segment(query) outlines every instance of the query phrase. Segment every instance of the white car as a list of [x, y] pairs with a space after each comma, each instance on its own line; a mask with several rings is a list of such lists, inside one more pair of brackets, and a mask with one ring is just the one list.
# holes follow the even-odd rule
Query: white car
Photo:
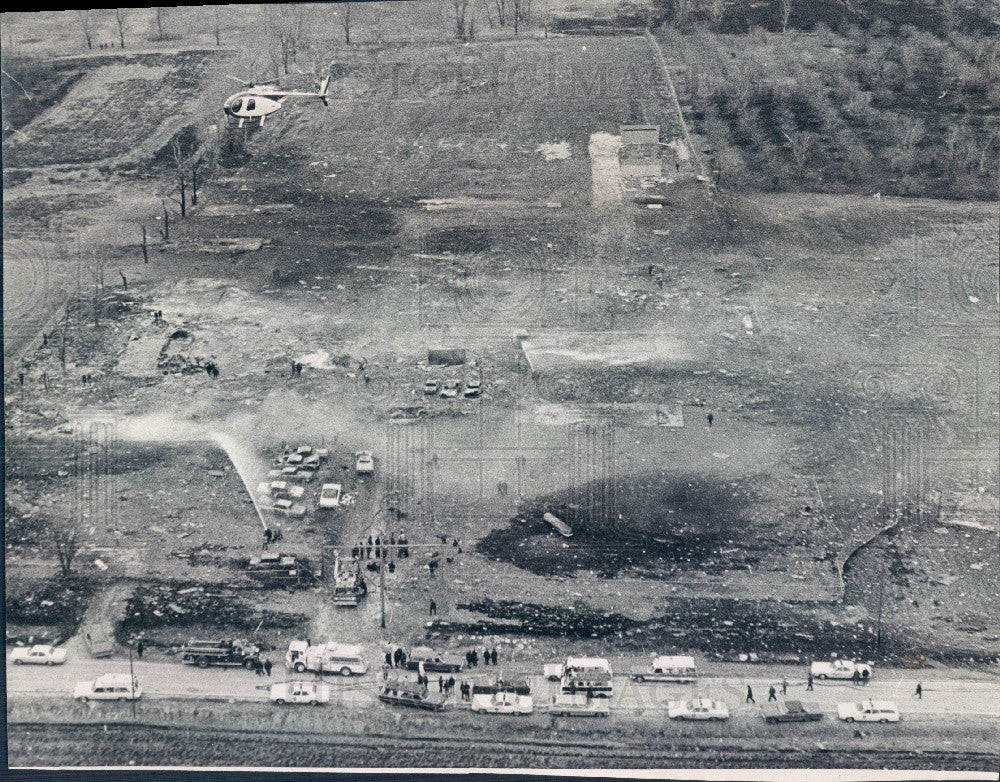
[[286, 481], [280, 480], [275, 480], [270, 482], [262, 482], [258, 484], [257, 489], [258, 494], [263, 497], [273, 497], [276, 499], [298, 499], [302, 497], [304, 493], [304, 487], [292, 484]]
[[142, 694], [142, 689], [137, 679], [131, 677], [127, 674], [106, 674], [93, 681], [78, 682], [74, 689], [73, 697], [81, 701], [98, 700], [138, 700]]
[[429, 379], [424, 382], [423, 389], [423, 393], [429, 395], [437, 394], [440, 390], [441, 384], [440, 380], [436, 379]]
[[67, 650], [49, 645], [35, 645], [31, 647], [20, 647], [13, 650], [10, 657], [11, 662], [16, 665], [25, 664], [54, 665], [65, 663]]
[[817, 679], [853, 679], [855, 672], [863, 679], [871, 678], [873, 671], [871, 665], [844, 659], [836, 659], [830, 662], [819, 661], [811, 663], [810, 674]]
[[282, 705], [287, 703], [294, 704], [300, 704], [317, 705], [329, 703], [330, 691], [329, 685], [315, 681], [290, 681], [272, 684], [270, 688], [270, 698], [275, 704]]
[[893, 702], [868, 700], [860, 702], [839, 703], [837, 709], [838, 717], [848, 723], [859, 722], [872, 722], [887, 723], [900, 721], [900, 715], [896, 706]]
[[443, 398], [454, 398], [458, 397], [461, 385], [461, 381], [454, 379], [449, 379], [444, 382], [440, 395]]
[[729, 719], [729, 712], [727, 706], [721, 701], [704, 698], [697, 698], [686, 701], [670, 701], [667, 705], [667, 713], [669, 718], [683, 720], [696, 720], [719, 721]]
[[322, 486], [319, 502], [319, 508], [334, 508], [339, 507], [342, 489], [341, 484], [335, 483], [327, 483]]
[[525, 715], [533, 713], [533, 701], [531, 695], [522, 695], [512, 692], [495, 692], [497, 693], [476, 694], [471, 697], [471, 708], [473, 712], [480, 713], [514, 715]]
[[360, 475], [365, 474], [370, 474], [374, 472], [374, 460], [372, 454], [369, 452], [363, 451], [357, 453], [356, 466], [356, 473]]
[[276, 499], [270, 506], [266, 505], [261, 505], [275, 513], [287, 517], [300, 518], [306, 515], [306, 507], [299, 503], [294, 503], [290, 500], [286, 499]]
[[481, 382], [477, 379], [468, 379], [466, 382], [466, 386], [464, 392], [464, 396], [467, 398], [472, 398], [479, 397], [481, 392]]

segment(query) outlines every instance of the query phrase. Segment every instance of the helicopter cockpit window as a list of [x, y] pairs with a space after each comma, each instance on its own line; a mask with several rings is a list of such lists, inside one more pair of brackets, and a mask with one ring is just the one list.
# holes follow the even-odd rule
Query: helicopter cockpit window
[[247, 104], [246, 107], [247, 111], [253, 111], [255, 108], [255, 99], [251, 98], [247, 100]]
[[230, 105], [230, 111], [237, 112], [242, 108], [243, 98], [235, 98]]

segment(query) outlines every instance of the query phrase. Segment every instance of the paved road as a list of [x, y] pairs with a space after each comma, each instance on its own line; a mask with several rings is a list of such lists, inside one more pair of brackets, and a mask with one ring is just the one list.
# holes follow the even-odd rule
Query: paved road
[[[919, 673], [901, 669], [877, 669], [875, 679], [865, 688], [846, 682], [815, 682], [815, 691], [806, 693], [799, 669], [747, 665], [747, 678], [726, 671], [719, 675], [703, 675], [697, 686], [660, 683], [637, 684], [625, 676], [616, 675], [612, 709], [623, 712], [662, 711], [667, 701], [683, 699], [697, 693], [724, 700], [734, 716], [759, 714], [759, 705], [767, 702], [769, 686], [785, 676], [790, 681], [787, 698], [815, 700], [828, 715], [836, 712], [836, 703], [867, 698], [895, 700], [905, 720], [951, 715], [994, 720], [1000, 718], [1000, 679], [956, 678], [956, 672], [924, 670]], [[204, 670], [178, 663], [135, 661], [135, 671], [145, 692], [143, 697], [242, 700], [267, 700], [266, 680], [243, 668], [210, 668]], [[72, 659], [63, 666], [14, 666], [7, 662], [7, 696], [62, 695], [68, 697], [77, 681], [91, 680], [104, 673], [128, 673], [128, 660], [117, 660]], [[383, 673], [379, 671], [360, 677], [327, 676], [334, 702], [361, 708], [377, 705], [376, 686]], [[558, 685], [532, 673], [532, 688], [539, 706], [557, 691]], [[517, 679], [531, 672], [525, 665], [521, 671], [500, 667], [507, 679]], [[274, 669], [272, 681], [281, 681], [291, 677], [280, 662]], [[747, 684], [752, 687], [757, 704], [744, 703]], [[913, 694], [916, 680], [923, 683], [924, 697], [918, 700]], [[483, 678], [493, 675], [493, 669], [479, 667], [475, 673]], [[471, 676], [464, 671], [455, 678]]]

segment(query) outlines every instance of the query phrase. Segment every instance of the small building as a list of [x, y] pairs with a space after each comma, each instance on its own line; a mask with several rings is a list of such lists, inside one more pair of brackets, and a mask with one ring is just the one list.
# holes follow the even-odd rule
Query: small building
[[660, 125], [620, 125], [620, 133], [624, 147], [658, 146], [660, 139]]

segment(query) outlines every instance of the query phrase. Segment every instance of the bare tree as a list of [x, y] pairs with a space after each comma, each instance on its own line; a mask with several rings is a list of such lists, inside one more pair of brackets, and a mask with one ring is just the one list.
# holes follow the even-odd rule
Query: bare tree
[[456, 37], [460, 40], [466, 40], [467, 34], [466, 16], [470, 0], [451, 0], [454, 14], [454, 18]]
[[341, 21], [346, 45], [351, 43], [351, 3], [344, 3], [344, 9]]
[[222, 15], [221, 6], [215, 5], [213, 8], [213, 29], [215, 41], [217, 47], [221, 46], [221, 37]]
[[157, 31], [157, 40], [162, 41], [167, 39], [167, 33], [168, 9], [165, 7], [155, 7], [155, 20]]
[[507, 22], [507, 0], [492, 0], [493, 6], [496, 10], [496, 15], [497, 21], [500, 27], [505, 27]]
[[186, 217], [186, 193], [188, 169], [187, 163], [184, 158], [179, 139], [176, 136], [171, 143], [171, 149], [176, 167], [176, 171], [179, 194], [179, 202], [182, 219]]
[[519, 34], [520, 24], [526, 17], [529, 5], [528, 0], [512, 0], [513, 6], [512, 12], [515, 37]]
[[119, 36], [120, 45], [123, 50], [125, 47], [125, 27], [128, 14], [130, 9], [124, 8], [115, 8], [115, 18]]
[[782, 34], [786, 33], [793, 6], [793, 0], [781, 0], [782, 31]]
[[92, 50], [93, 46], [93, 35], [95, 27], [95, 23], [92, 10], [78, 10], [78, 17], [82, 30], [88, 50]]
[[47, 537], [58, 563], [62, 578], [68, 578], [72, 573], [72, 564], [80, 549], [81, 545], [78, 525], [75, 521], [66, 519], [48, 519], [45, 524]]

